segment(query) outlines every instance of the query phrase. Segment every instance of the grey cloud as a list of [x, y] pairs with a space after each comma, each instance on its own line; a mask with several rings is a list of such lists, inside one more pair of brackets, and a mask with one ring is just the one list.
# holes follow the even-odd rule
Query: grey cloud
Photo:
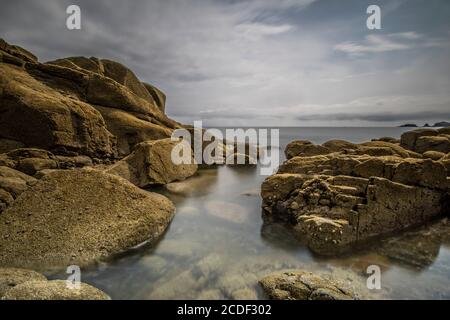
[[[220, 119], [221, 123], [233, 125], [237, 121], [273, 121], [276, 125], [291, 124], [301, 116], [310, 117], [314, 114], [323, 119], [354, 114], [355, 121], [377, 121], [377, 115], [398, 119], [398, 115], [390, 113], [396, 100], [382, 99], [383, 104], [374, 115], [375, 103], [353, 106], [351, 102], [370, 97], [394, 97], [411, 96], [408, 105], [417, 113], [431, 106], [443, 116], [449, 105], [435, 103], [437, 98], [450, 99], [450, 69], [448, 65], [450, 24], [445, 13], [450, 11], [450, 2], [443, 0], [436, 0], [435, 6], [428, 6], [426, 1], [377, 1], [382, 7], [384, 16], [383, 33], [370, 33], [365, 27], [365, 8], [372, 0], [348, 0], [336, 2], [314, 0], [155, 0], [151, 1], [87, 0], [16, 0], [3, 2], [0, 17], [1, 37], [31, 50], [44, 61], [73, 55], [96, 56], [116, 60], [130, 67], [142, 80], [160, 87], [168, 96], [167, 109], [170, 116], [188, 121], [200, 118], [211, 120]], [[82, 31], [69, 31], [65, 29], [65, 7], [71, 3], [80, 5], [82, 10]], [[406, 107], [399, 113], [407, 115]], [[423, 103], [423, 96], [431, 97]]]

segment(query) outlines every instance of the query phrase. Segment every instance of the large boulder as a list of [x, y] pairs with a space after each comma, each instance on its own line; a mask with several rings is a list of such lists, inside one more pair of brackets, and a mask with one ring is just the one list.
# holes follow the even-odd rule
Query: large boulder
[[111, 298], [104, 292], [90, 285], [81, 282], [79, 288], [69, 288], [65, 280], [54, 280], [52, 281], [30, 281], [19, 284], [7, 291], [1, 300], [110, 300]]
[[353, 291], [349, 286], [329, 276], [323, 276], [300, 270], [296, 270], [272, 274], [265, 277], [259, 281], [261, 286], [268, 297], [273, 300], [354, 300], [359, 298], [358, 294]]
[[[0, 120], [0, 150], [8, 151], [20, 147], [36, 147], [46, 149], [61, 155], [70, 155], [79, 154], [101, 159], [122, 157], [129, 154], [136, 143], [169, 137], [174, 129], [181, 128], [180, 124], [165, 115], [165, 95], [158, 89], [151, 85], [142, 83], [131, 70], [120, 63], [104, 59], [79, 57], [73, 57], [56, 60], [45, 63], [39, 63], [36, 58], [25, 50], [8, 44], [1, 39], [0, 44], [0, 112], [2, 116]], [[116, 140], [120, 141], [117, 155]]]
[[[382, 141], [373, 141], [352, 146], [341, 141], [327, 143], [330, 153], [310, 156], [302, 153], [287, 160], [279, 168], [277, 174], [267, 178], [260, 189], [263, 200], [264, 218], [271, 220], [282, 220], [292, 225], [294, 232], [315, 252], [328, 255], [343, 252], [353, 245], [371, 238], [423, 224], [438, 216], [447, 214], [450, 203], [449, 191], [450, 187], [449, 170], [450, 161], [441, 153], [437, 162], [393, 143]], [[290, 154], [294, 146], [300, 149], [312, 143], [294, 141], [286, 151]], [[414, 135], [431, 134], [427, 131], [416, 131]]]
[[111, 156], [114, 152], [114, 140], [111, 134], [107, 129], [104, 121], [100, 113], [87, 103], [64, 95], [36, 79], [22, 69], [5, 63], [0, 63], [0, 112], [2, 116], [0, 120], [0, 137], [21, 142], [26, 145], [51, 150], [72, 151], [95, 156]]
[[36, 183], [21, 194], [10, 207], [0, 214], [0, 266], [27, 268], [38, 270], [46, 270], [63, 268], [74, 264], [83, 266], [122, 251], [146, 241], [151, 243], [159, 239], [171, 220], [175, 209], [172, 203], [164, 196], [140, 190], [121, 178], [91, 169], [75, 169], [73, 170], [57, 170], [45, 175]]
[[424, 136], [420, 137], [416, 140], [415, 151], [421, 153], [423, 153], [429, 151], [434, 151], [439, 152], [446, 153], [450, 152], [450, 140], [448, 136], [444, 136], [438, 135], [440, 136]]
[[445, 192], [418, 186], [412, 186], [394, 182], [384, 178], [374, 177], [369, 179], [347, 176], [313, 176], [298, 174], [278, 174], [266, 179], [262, 186], [262, 191], [264, 214], [266, 219], [289, 221], [298, 236], [307, 243], [310, 248], [317, 253], [327, 255], [332, 255], [345, 251], [352, 245], [376, 236], [402, 230], [413, 226], [422, 224], [440, 215], [444, 214], [447, 209]]
[[15, 268], [0, 268], [0, 299], [5, 295], [7, 291], [23, 283], [30, 281], [45, 281], [47, 280], [45, 276], [37, 272], [31, 270]]
[[416, 149], [416, 145], [417, 139], [418, 139], [423, 136], [434, 136], [438, 135], [438, 131], [431, 129], [417, 129], [410, 131], [406, 132], [401, 135], [400, 144], [403, 148], [411, 150], [415, 151], [414, 150]]
[[[198, 167], [195, 161], [190, 147], [186, 141], [181, 141], [169, 139], [164, 139], [145, 142], [136, 145], [134, 152], [109, 168], [106, 172], [117, 175], [128, 180], [137, 186], [144, 188], [153, 185], [161, 185], [176, 181], [181, 181], [195, 174]], [[172, 160], [172, 151], [174, 147], [178, 146], [185, 143], [184, 150], [189, 150], [190, 154], [187, 158], [191, 159], [189, 164], [175, 164]]]

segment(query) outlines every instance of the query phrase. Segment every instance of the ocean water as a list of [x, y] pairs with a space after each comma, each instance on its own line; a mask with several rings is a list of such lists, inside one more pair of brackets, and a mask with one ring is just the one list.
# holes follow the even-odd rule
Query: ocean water
[[[177, 210], [175, 217], [162, 239], [154, 246], [143, 245], [128, 251], [110, 260], [83, 270], [82, 281], [89, 283], [105, 291], [114, 299], [266, 299], [258, 284], [258, 280], [267, 274], [288, 269], [302, 269], [334, 275], [355, 288], [364, 297], [382, 299], [450, 299], [450, 257], [449, 242], [450, 227], [443, 221], [437, 221], [427, 226], [385, 239], [379, 239], [344, 256], [327, 258], [315, 256], [292, 236], [289, 228], [279, 224], [265, 224], [261, 217], [261, 199], [259, 195], [260, 185], [266, 177], [259, 175], [259, 168], [229, 167], [220, 167], [199, 170], [198, 174], [173, 192], [160, 188], [152, 191], [160, 192], [166, 195], [175, 203]], [[315, 143], [322, 143], [331, 139], [342, 139], [354, 142], [362, 142], [385, 136], [397, 137], [411, 128], [281, 128], [279, 148], [282, 152], [286, 144], [295, 139], [309, 140]], [[378, 265], [381, 269], [381, 290], [368, 290], [366, 284], [368, 265]], [[65, 278], [63, 273], [52, 278]]]

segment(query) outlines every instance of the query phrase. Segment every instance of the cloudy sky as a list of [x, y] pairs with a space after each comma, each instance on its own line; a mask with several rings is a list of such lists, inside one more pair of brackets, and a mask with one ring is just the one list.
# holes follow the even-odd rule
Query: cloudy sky
[[[131, 1], [109, 0], [84, 1], [44, 0], [34, 1], [16, 0], [2, 3], [0, 15], [0, 36], [9, 42], [23, 46], [38, 55], [42, 62], [66, 56], [92, 56], [113, 59], [127, 65], [143, 80], [158, 86], [168, 95], [167, 110], [169, 115], [186, 123], [196, 120], [204, 120], [208, 125], [223, 126], [262, 125], [281, 126], [373, 126], [396, 125], [407, 122], [424, 123], [450, 119], [450, 1], [446, 0], [240, 0], [135, 0]], [[82, 30], [66, 30], [66, 7], [71, 4], [80, 5], [82, 15]], [[381, 6], [382, 30], [368, 30], [366, 26], [366, 9], [371, 3]]]

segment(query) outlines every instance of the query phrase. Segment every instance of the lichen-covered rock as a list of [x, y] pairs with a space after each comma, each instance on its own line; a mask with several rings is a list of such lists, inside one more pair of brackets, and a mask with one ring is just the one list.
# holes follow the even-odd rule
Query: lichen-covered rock
[[442, 152], [434, 151], [427, 151], [423, 153], [423, 157], [429, 159], [436, 161], [439, 161], [441, 158], [445, 157], [446, 154]]
[[357, 149], [359, 147], [355, 144], [347, 141], [335, 139], [334, 140], [330, 140], [322, 144], [322, 146], [327, 148], [332, 152], [338, 152], [346, 150], [346, 149], [351, 150]]
[[[17, 147], [36, 147], [49, 150], [59, 155], [85, 155], [100, 159], [121, 157], [129, 154], [137, 143], [169, 137], [173, 130], [182, 126], [164, 114], [165, 96], [160, 90], [148, 84], [141, 83], [131, 70], [119, 63], [105, 59], [78, 57], [71, 57], [48, 62], [44, 64], [38, 62], [34, 56], [22, 48], [10, 45], [1, 39], [0, 52], [0, 111], [2, 115], [0, 122], [0, 150], [10, 151], [13, 143]], [[118, 139], [119, 149], [115, 148]]]
[[111, 134], [107, 129], [103, 119], [99, 112], [86, 103], [66, 96], [33, 77], [22, 69], [8, 64], [0, 63], [0, 102], [0, 112], [2, 116], [0, 120], [0, 137], [21, 142], [26, 145], [51, 150], [67, 150], [76, 151], [87, 155], [106, 156], [114, 153], [114, 142]]
[[166, 96], [162, 91], [152, 85], [147, 83], [143, 83], [144, 87], [145, 87], [152, 97], [155, 103], [160, 110], [161, 112], [165, 113], [165, 110]]
[[31, 176], [35, 176], [39, 174], [39, 172], [48, 170], [59, 169], [76, 168], [88, 166], [93, 166], [93, 162], [91, 158], [87, 156], [64, 156], [56, 155], [46, 150], [34, 148], [19, 148], [11, 151], [5, 154], [0, 155], [0, 166], [6, 166]]
[[354, 292], [342, 283], [328, 276], [321, 276], [305, 271], [298, 270], [294, 271], [290, 271], [269, 275], [260, 280], [260, 284], [264, 291], [270, 299], [275, 300], [354, 300], [359, 298], [357, 293]]
[[446, 153], [450, 152], [450, 140], [447, 136], [443, 136], [439, 135], [437, 136], [424, 136], [420, 137], [416, 140], [415, 149], [416, 152], [423, 153], [429, 151], [435, 151], [439, 152]]
[[434, 136], [438, 135], [438, 131], [431, 129], [417, 129], [410, 131], [406, 132], [401, 135], [400, 144], [403, 148], [415, 151], [416, 149], [416, 145], [417, 139], [418, 139], [423, 136]]
[[28, 268], [36, 270], [46, 270], [64, 268], [73, 264], [83, 266], [147, 241], [151, 243], [159, 239], [171, 220], [175, 209], [172, 203], [162, 195], [143, 191], [121, 178], [90, 169], [76, 169], [72, 170], [58, 170], [45, 175], [36, 183], [21, 194], [10, 207], [0, 214], [0, 266]]
[[330, 153], [330, 150], [326, 147], [318, 145], [313, 144], [309, 141], [300, 140], [296, 140], [291, 142], [286, 146], [285, 153], [287, 159], [290, 159], [296, 156], [312, 156], [326, 154]]
[[411, 226], [418, 225], [444, 213], [444, 193], [422, 187], [408, 186], [382, 178], [375, 177], [368, 179], [346, 176], [326, 176], [288, 175], [273, 175], [265, 181], [262, 188], [263, 206], [266, 218], [288, 221], [292, 225], [298, 236], [304, 240], [313, 251], [326, 255], [338, 253], [347, 249], [351, 245], [378, 235], [405, 229]]
[[30, 281], [22, 283], [7, 291], [2, 299], [5, 300], [110, 300], [110, 297], [102, 291], [90, 285], [83, 283], [80, 284], [80, 288], [68, 288], [66, 280], [54, 280], [52, 281]]
[[[282, 220], [291, 224], [295, 233], [314, 251], [321, 254], [331, 255], [343, 252], [351, 246], [367, 239], [423, 224], [438, 216], [448, 214], [450, 203], [449, 191], [450, 181], [448, 174], [449, 161], [441, 153], [439, 162], [421, 156], [392, 143], [380, 141], [373, 141], [368, 143], [359, 144], [355, 150], [346, 148], [342, 151], [316, 156], [296, 156], [284, 162], [280, 167], [277, 174], [267, 178], [260, 189], [263, 200], [264, 218], [272, 220]], [[418, 131], [414, 136], [430, 132]]]
[[97, 110], [101, 113], [106, 122], [108, 130], [117, 137], [117, 147], [119, 155], [127, 155], [131, 153], [136, 145], [142, 142], [167, 138], [170, 138], [173, 130], [160, 124], [151, 122], [146, 119], [137, 118], [137, 116], [119, 109], [99, 106], [95, 106]]
[[[183, 180], [195, 174], [198, 168], [190, 148], [186, 141], [181, 141], [169, 139], [162, 139], [138, 144], [132, 154], [118, 162], [109, 168], [107, 172], [114, 174], [126, 179], [139, 187], [146, 187], [152, 185], [160, 185], [170, 183], [170, 182]], [[190, 164], [175, 164], [172, 160], [172, 149], [180, 144], [185, 144], [183, 149], [187, 150], [191, 153], [188, 157], [190, 160]]]
[[5, 295], [7, 291], [23, 283], [30, 281], [45, 281], [47, 280], [45, 276], [37, 272], [31, 270], [14, 268], [0, 268], [0, 299]]

